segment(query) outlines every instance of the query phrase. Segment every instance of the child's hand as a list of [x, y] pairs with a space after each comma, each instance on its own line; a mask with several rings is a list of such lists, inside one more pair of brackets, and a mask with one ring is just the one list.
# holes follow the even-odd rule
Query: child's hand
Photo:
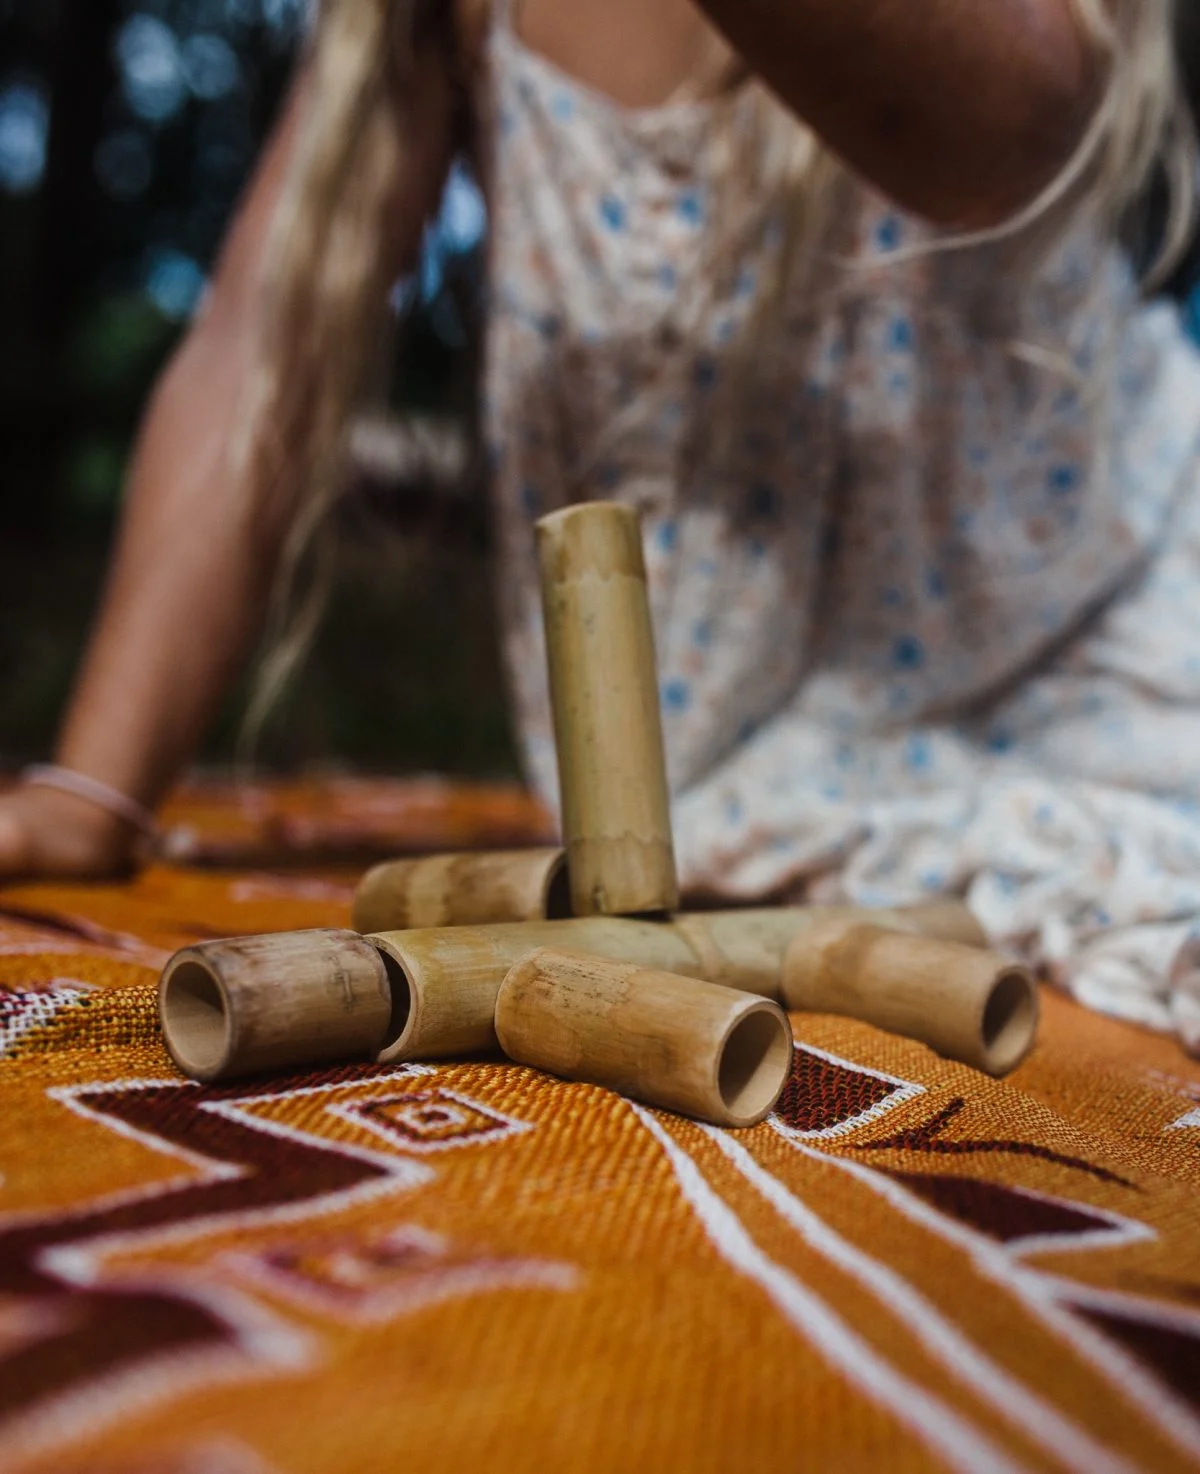
[[49, 788], [32, 786], [16, 789], [0, 797], [0, 880], [44, 876], [93, 878], [117, 874], [129, 867], [134, 832], [129, 824], [76, 797]]

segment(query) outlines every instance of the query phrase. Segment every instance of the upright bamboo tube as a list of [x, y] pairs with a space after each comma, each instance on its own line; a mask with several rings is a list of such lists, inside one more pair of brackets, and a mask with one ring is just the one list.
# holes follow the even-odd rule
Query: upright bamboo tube
[[578, 953], [544, 948], [529, 954], [511, 969], [500, 988], [496, 1008], [496, 1029], [502, 1049], [514, 1060], [572, 1079], [592, 1082], [654, 1105], [729, 1127], [747, 1127], [763, 1119], [775, 1104], [790, 1072], [793, 1049], [790, 1025], [778, 1004], [701, 981]]
[[567, 848], [572, 910], [576, 916], [644, 914], [674, 910], [678, 898], [652, 628], [639, 523], [634, 511], [614, 503], [576, 505], [539, 520], [537, 527], [550, 690], [556, 737], [564, 840]]
[[1036, 985], [1028, 970], [987, 951], [864, 924], [831, 919], [799, 932], [788, 947], [783, 970], [783, 999], [790, 1009], [849, 1015], [895, 1033], [920, 1040], [942, 1054], [996, 1076], [1008, 1073], [1026, 1056], [1035, 1039], [1039, 1009]]
[[393, 1000], [392, 1023], [379, 1057], [382, 1062], [426, 1059], [497, 1049], [494, 1021], [496, 997], [507, 971], [520, 959], [540, 946], [569, 948], [687, 975], [696, 971], [696, 956], [686, 942], [670, 925], [630, 918], [593, 917], [554, 921], [384, 932], [367, 939], [381, 951], [388, 970]]
[[354, 895], [353, 929], [363, 933], [415, 928], [485, 924], [569, 917], [570, 907], [564, 852], [556, 847], [522, 850], [442, 854], [392, 861], [372, 867], [361, 879]]
[[386, 971], [378, 951], [352, 931], [311, 930], [208, 942], [178, 951], [166, 964], [159, 983], [159, 1016], [167, 1048], [184, 1073], [206, 1083], [269, 1070], [288, 1070], [319, 1061], [374, 1057], [386, 1034], [392, 1006]]

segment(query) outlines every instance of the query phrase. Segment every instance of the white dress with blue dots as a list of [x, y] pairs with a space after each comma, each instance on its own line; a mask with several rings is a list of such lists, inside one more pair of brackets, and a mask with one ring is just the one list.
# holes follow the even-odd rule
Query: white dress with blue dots
[[552, 802], [556, 788], [533, 539], [535, 517], [571, 501], [605, 496], [638, 506], [643, 515], [681, 875], [687, 888], [739, 899], [806, 890], [812, 897], [888, 904], [949, 890], [965, 894], [996, 942], [1019, 949], [1086, 1002], [1200, 1042], [1200, 366], [1168, 306], [1138, 307], [1129, 270], [1095, 228], [1080, 220], [1035, 268], [1017, 271], [1023, 241], [936, 251], [928, 229], [852, 181], [843, 186], [814, 267], [772, 297], [766, 294], [781, 236], [778, 218], [728, 162], [749, 125], [750, 89], [711, 102], [629, 111], [592, 92], [525, 48], [501, 15], [493, 31], [486, 111], [493, 128], [488, 183], [492, 206], [486, 411], [500, 547], [500, 598], [508, 662], [530, 777]]

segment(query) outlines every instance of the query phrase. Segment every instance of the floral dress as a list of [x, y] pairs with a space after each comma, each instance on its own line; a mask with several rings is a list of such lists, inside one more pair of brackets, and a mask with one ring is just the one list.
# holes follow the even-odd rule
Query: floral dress
[[708, 102], [623, 109], [524, 47], [501, 10], [493, 28], [485, 91], [491, 219], [486, 426], [499, 535], [500, 604], [506, 653], [529, 776], [553, 804], [556, 788], [533, 534], [535, 518], [573, 500], [615, 498], [642, 511], [678, 852], [684, 887], [739, 899], [803, 891], [815, 898], [888, 904], [948, 891], [964, 894], [995, 941], [1029, 956], [1087, 1003], [1200, 1041], [1200, 364], [1170, 306], [1139, 304], [1129, 266], [1082, 211], [1036, 259], [1022, 233], [970, 246], [947, 243], [859, 182], [841, 184], [810, 268], [782, 277], [780, 205], [755, 193], [729, 144], [750, 127], [751, 87]]

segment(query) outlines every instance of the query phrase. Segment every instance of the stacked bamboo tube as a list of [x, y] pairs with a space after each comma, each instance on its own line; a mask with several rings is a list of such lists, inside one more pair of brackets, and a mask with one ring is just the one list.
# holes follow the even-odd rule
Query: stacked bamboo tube
[[558, 751], [565, 848], [401, 860], [368, 871], [355, 896], [354, 931], [297, 933], [200, 944], [172, 957], [160, 981], [160, 1015], [168, 1047], [184, 1072], [206, 1081], [345, 1058], [410, 1061], [498, 1050], [519, 1061], [729, 1126], [751, 1125], [771, 1110], [791, 1068], [791, 1030], [781, 1006], [843, 1012], [923, 1040], [943, 1052], [996, 1074], [1013, 1067], [1028, 1049], [1036, 1023], [1036, 993], [1027, 973], [982, 950], [986, 938], [964, 904], [948, 901], [890, 910], [830, 906], [679, 913], [653, 644], [639, 529], [633, 512], [594, 503], [555, 514], [538, 525], [550, 681]]

